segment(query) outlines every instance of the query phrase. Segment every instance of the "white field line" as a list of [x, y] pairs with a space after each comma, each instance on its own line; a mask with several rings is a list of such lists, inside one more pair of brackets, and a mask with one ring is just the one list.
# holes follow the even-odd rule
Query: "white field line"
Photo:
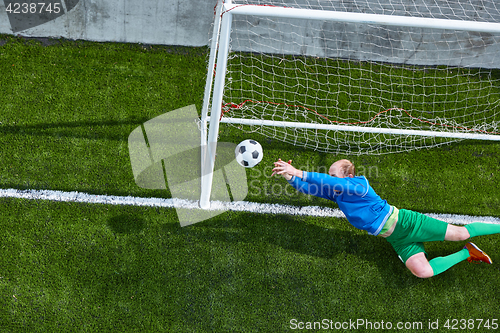
[[[169, 208], [200, 209], [197, 201], [181, 199], [148, 198], [127, 196], [119, 196], [97, 195], [78, 192], [68, 192], [49, 190], [29, 190], [7, 189], [0, 189], [0, 197], [34, 200], [44, 200], [60, 202], [70, 202], [92, 204], [125, 205], [155, 207]], [[255, 213], [296, 215], [322, 217], [328, 217], [345, 218], [345, 215], [338, 209], [325, 207], [313, 206], [298, 207], [296, 206], [276, 204], [266, 204], [240, 201], [232, 202], [212, 201], [210, 210], [218, 211], [220, 210], [225, 211], [229, 210]], [[459, 224], [466, 224], [474, 222], [482, 222], [500, 224], [500, 218], [496, 217], [459, 215], [453, 214], [432, 214], [425, 214], [448, 223]]]

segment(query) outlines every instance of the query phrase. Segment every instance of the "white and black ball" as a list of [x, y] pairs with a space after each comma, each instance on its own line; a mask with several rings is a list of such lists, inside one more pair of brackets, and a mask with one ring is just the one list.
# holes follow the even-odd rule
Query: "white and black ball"
[[263, 157], [263, 153], [262, 146], [256, 141], [251, 139], [247, 139], [238, 144], [235, 151], [236, 159], [239, 164], [245, 167], [250, 168], [255, 166], [261, 161]]

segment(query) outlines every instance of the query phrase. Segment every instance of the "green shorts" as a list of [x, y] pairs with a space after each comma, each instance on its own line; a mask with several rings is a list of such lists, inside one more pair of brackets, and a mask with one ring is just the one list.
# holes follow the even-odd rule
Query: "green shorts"
[[438, 220], [417, 212], [401, 209], [399, 212], [398, 221], [392, 234], [386, 238], [395, 250], [401, 260], [405, 263], [412, 256], [418, 253], [425, 253], [423, 242], [436, 241], [443, 241], [445, 236], [448, 225], [446, 222]]

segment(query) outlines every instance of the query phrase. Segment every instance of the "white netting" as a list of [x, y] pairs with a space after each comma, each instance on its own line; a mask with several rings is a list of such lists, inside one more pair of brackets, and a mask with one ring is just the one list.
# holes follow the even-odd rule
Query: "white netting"
[[[230, 52], [223, 101], [224, 117], [342, 125], [349, 126], [458, 132], [500, 134], [500, 35], [491, 33], [383, 26], [354, 23], [233, 15]], [[435, 0], [378, 2], [367, 0], [336, 1], [236, 0], [233, 4], [253, 4], [391, 15], [398, 15], [492, 22], [500, 22], [500, 13], [493, 1], [439, 1]], [[396, 152], [439, 145], [453, 140], [412, 135], [400, 135], [259, 126], [234, 125], [246, 130], [254, 131], [305, 147], [328, 152], [356, 154]]]

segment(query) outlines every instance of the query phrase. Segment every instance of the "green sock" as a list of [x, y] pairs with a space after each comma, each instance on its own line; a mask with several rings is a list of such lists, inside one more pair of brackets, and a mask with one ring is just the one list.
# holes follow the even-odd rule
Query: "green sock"
[[468, 250], [465, 248], [460, 251], [445, 257], [437, 257], [429, 261], [434, 273], [434, 276], [439, 274], [447, 270], [456, 264], [462, 261], [467, 259], [470, 255]]
[[482, 223], [477, 222], [466, 225], [465, 228], [468, 230], [471, 237], [500, 233], [500, 224], [496, 224]]

